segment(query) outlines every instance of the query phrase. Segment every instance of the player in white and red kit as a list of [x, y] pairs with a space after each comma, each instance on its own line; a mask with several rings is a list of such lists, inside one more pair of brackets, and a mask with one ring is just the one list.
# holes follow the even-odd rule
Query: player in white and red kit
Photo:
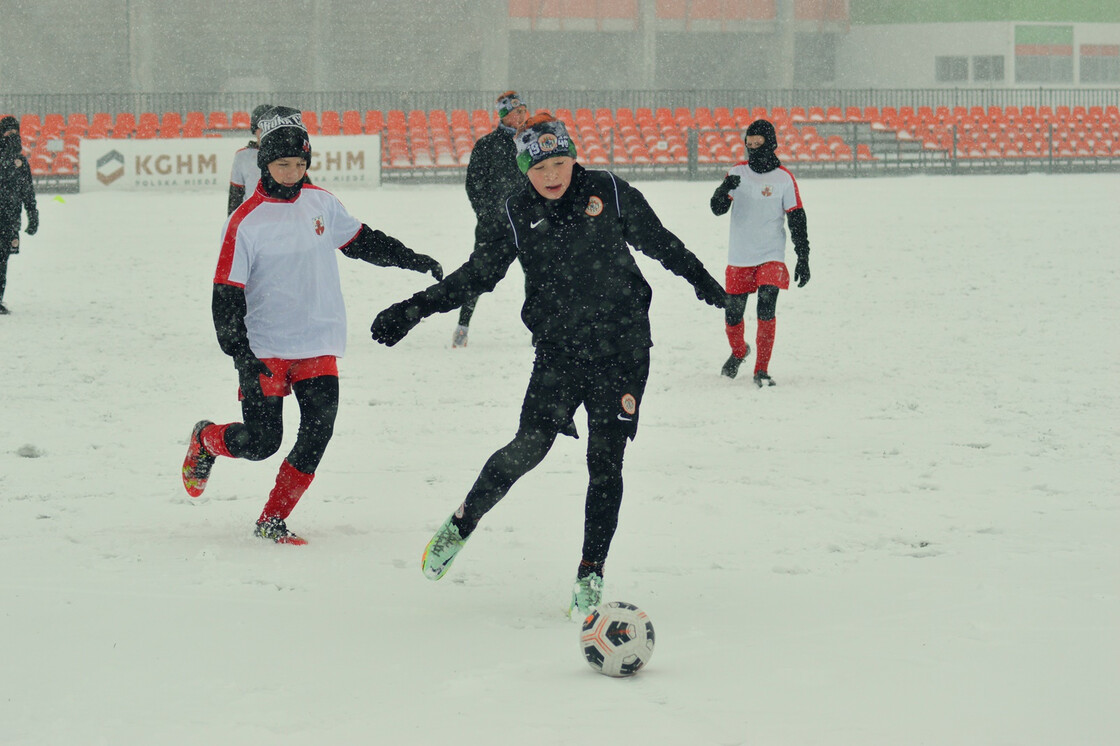
[[337, 252], [381, 266], [394, 266], [432, 274], [438, 281], [443, 275], [438, 261], [412, 251], [396, 239], [373, 230], [350, 215], [334, 195], [306, 181], [312, 150], [299, 110], [275, 106], [261, 120], [262, 137], [258, 157], [260, 180], [254, 193], [227, 219], [214, 281], [212, 315], [221, 350], [232, 357], [239, 377], [244, 422], [217, 425], [204, 419], [195, 425], [183, 468], [183, 483], [192, 498], [202, 494], [216, 456], [262, 460], [274, 454], [281, 446], [283, 397], [294, 392], [300, 408], [300, 425], [294, 446], [282, 463], [273, 488], [256, 525], [256, 535], [279, 543], [302, 544], [307, 542], [288, 531], [285, 521], [310, 484], [333, 432], [339, 397], [337, 358], [345, 352], [346, 319], [337, 261]]
[[776, 332], [776, 301], [780, 289], [788, 289], [790, 278], [785, 262], [786, 222], [798, 258], [793, 278], [801, 288], [809, 281], [807, 222], [796, 181], [792, 173], [782, 166], [776, 154], [777, 140], [773, 125], [765, 120], [757, 120], [748, 127], [744, 138], [749, 160], [733, 167], [711, 198], [711, 211], [718, 216], [731, 211], [731, 219], [726, 288], [728, 299], [725, 311], [725, 327], [732, 354], [722, 368], [722, 375], [733, 379], [751, 347], [745, 341], [744, 313], [750, 292], [758, 292], [754, 382], [760, 387], [774, 385], [768, 369]]
[[260, 135], [259, 120], [273, 107], [267, 104], [263, 104], [254, 108], [250, 116], [250, 130], [253, 137], [246, 146], [236, 151], [231, 171], [230, 184], [227, 205], [227, 215], [231, 214], [245, 199], [248, 195], [252, 195], [260, 178], [260, 168], [257, 163]]

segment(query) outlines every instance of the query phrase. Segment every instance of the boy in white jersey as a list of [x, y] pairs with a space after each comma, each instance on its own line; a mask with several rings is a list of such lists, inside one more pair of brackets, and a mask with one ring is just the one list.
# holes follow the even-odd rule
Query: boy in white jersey
[[798, 259], [793, 277], [801, 288], [809, 281], [809, 247], [806, 218], [795, 179], [776, 156], [777, 139], [773, 125], [765, 120], [757, 120], [748, 127], [744, 138], [748, 153], [748, 162], [735, 165], [711, 197], [711, 211], [718, 216], [731, 211], [729, 254], [725, 280], [728, 299], [725, 311], [725, 326], [732, 353], [722, 369], [721, 374], [733, 379], [751, 347], [745, 341], [744, 313], [750, 292], [758, 292], [756, 344], [757, 348], [754, 381], [758, 387], [775, 385], [767, 372], [776, 332], [776, 303], [779, 290], [789, 288], [789, 272], [785, 262], [786, 221]]
[[268, 112], [272, 107], [266, 103], [258, 106], [252, 111], [250, 119], [250, 130], [253, 136], [247, 145], [236, 152], [231, 172], [227, 211], [227, 215], [231, 214], [245, 199], [246, 195], [250, 195], [254, 192], [260, 177], [260, 169], [257, 163], [257, 154], [259, 149], [260, 131], [259, 123], [262, 116]]
[[202, 495], [216, 456], [262, 460], [274, 454], [282, 444], [282, 398], [293, 391], [300, 406], [300, 428], [293, 448], [281, 464], [276, 481], [256, 525], [256, 535], [279, 543], [304, 545], [304, 540], [288, 531], [285, 521], [309, 485], [333, 432], [339, 397], [337, 358], [344, 354], [346, 323], [336, 252], [380, 266], [394, 266], [432, 274], [438, 281], [443, 275], [440, 264], [430, 257], [413, 252], [396, 239], [373, 230], [350, 215], [334, 195], [309, 183], [305, 175], [312, 156], [309, 141], [299, 110], [275, 106], [260, 120], [262, 135], [258, 158], [260, 181], [251, 197], [227, 219], [214, 281], [212, 314], [221, 350], [232, 357], [239, 377], [244, 422], [218, 425], [204, 419], [194, 426], [182, 471], [185, 489], [193, 498]]

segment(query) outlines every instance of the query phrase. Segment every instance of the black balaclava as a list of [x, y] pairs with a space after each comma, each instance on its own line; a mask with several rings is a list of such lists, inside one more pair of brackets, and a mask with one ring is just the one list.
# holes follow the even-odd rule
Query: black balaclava
[[306, 176], [302, 181], [290, 187], [286, 187], [273, 179], [268, 169], [268, 164], [280, 158], [293, 157], [301, 157], [310, 166], [312, 153], [306, 128], [302, 122], [302, 115], [300, 111], [289, 107], [276, 106], [260, 117], [261, 140], [257, 158], [258, 166], [261, 171], [261, 186], [270, 197], [285, 200], [295, 199], [304, 183], [310, 183]]
[[781, 162], [775, 152], [778, 144], [775, 129], [772, 123], [762, 118], [749, 124], [744, 137], [744, 143], [748, 136], [757, 135], [763, 136], [765, 140], [763, 145], [755, 149], [747, 148], [748, 164], [751, 170], [757, 173], [767, 173], [781, 166]]
[[[20, 127], [19, 122], [14, 116], [5, 116], [0, 119], [0, 157], [2, 157], [6, 165], [10, 165], [13, 160], [20, 157], [22, 150], [22, 143], [19, 131]], [[11, 129], [15, 129], [16, 133], [6, 136], [1, 135]]]

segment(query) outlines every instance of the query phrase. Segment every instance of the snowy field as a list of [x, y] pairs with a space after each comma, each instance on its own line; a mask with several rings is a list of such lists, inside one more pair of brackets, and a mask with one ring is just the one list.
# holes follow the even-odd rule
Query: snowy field
[[[802, 180], [812, 246], [812, 281], [780, 295], [771, 390], [718, 375], [728, 352], [721, 312], [699, 303], [686, 283], [642, 256], [640, 265], [654, 288], [652, 369], [638, 439], [628, 448], [623, 515], [607, 568], [606, 599], [631, 601], [650, 613], [659, 639], [651, 664], [632, 680], [593, 674], [578, 652], [578, 626], [565, 616], [581, 542], [585, 442], [566, 439], [489, 515], [444, 580], [429, 583], [418, 568], [425, 542], [463, 497], [486, 458], [513, 435], [533, 353], [518, 316], [522, 291], [519, 268], [478, 305], [467, 350], [450, 350], [454, 314], [432, 317], [391, 350], [370, 342], [368, 327], [377, 310], [427, 285], [422, 275], [340, 259], [351, 325], [338, 428], [314, 483], [288, 523], [310, 546], [276, 547], [249, 536], [282, 456], [260, 463], [219, 461], [203, 499], [188, 499], [178, 477], [188, 433], [197, 419], [236, 420], [236, 376], [215, 342], [208, 305], [226, 198], [221, 190], [170, 195], [40, 195], [42, 229], [10, 263], [7, 317], [0, 317], [0, 742], [6, 746], [98, 744], [611, 744], [797, 746], [1100, 746], [1120, 734], [1120, 354], [1120, 177], [1111, 174]], [[353, 214], [454, 268], [469, 254], [474, 222], [461, 186], [398, 186], [337, 193]], [[637, 183], [668, 226], [722, 279], [728, 223], [707, 210], [713, 183]], [[293, 440], [299, 409], [289, 400], [284, 454]]]

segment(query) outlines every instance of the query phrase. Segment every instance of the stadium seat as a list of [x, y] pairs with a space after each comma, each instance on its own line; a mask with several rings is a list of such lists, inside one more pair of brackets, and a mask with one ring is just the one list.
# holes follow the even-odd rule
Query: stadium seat
[[336, 136], [341, 134], [342, 129], [341, 118], [338, 112], [333, 110], [324, 110], [319, 123], [319, 134], [326, 136]]
[[239, 110], [233, 112], [230, 122], [230, 129], [244, 131], [249, 131], [251, 127], [251, 116], [249, 112]]
[[86, 136], [91, 139], [100, 139], [108, 137], [113, 125], [113, 121], [111, 115], [105, 112], [99, 112], [94, 114], [90, 122], [90, 126]]
[[181, 116], [178, 112], [165, 112], [161, 118], [159, 130], [159, 138], [178, 138], [182, 135], [183, 124]]
[[142, 112], [137, 121], [137, 126], [134, 135], [137, 139], [153, 139], [158, 135], [160, 126], [159, 118], [155, 113], [149, 112]]
[[385, 128], [385, 118], [380, 110], [367, 110], [365, 113], [363, 126], [365, 134], [380, 134]]
[[110, 137], [114, 139], [123, 139], [131, 137], [135, 131], [136, 127], [136, 118], [131, 112], [122, 112], [116, 116]]
[[342, 113], [341, 120], [341, 126], [342, 134], [347, 135], [360, 135], [363, 131], [363, 125], [361, 115], [357, 110], [347, 110]]
[[308, 110], [302, 110], [301, 114], [303, 123], [308, 133], [308, 135], [313, 137], [319, 134], [319, 125], [318, 116], [316, 112]]
[[196, 111], [188, 112], [183, 122], [182, 137], [187, 138], [192, 138], [203, 137], [206, 126], [206, 119], [202, 112]]
[[209, 113], [207, 121], [208, 130], [222, 131], [230, 129], [230, 122], [227, 114], [223, 111], [213, 111]]

